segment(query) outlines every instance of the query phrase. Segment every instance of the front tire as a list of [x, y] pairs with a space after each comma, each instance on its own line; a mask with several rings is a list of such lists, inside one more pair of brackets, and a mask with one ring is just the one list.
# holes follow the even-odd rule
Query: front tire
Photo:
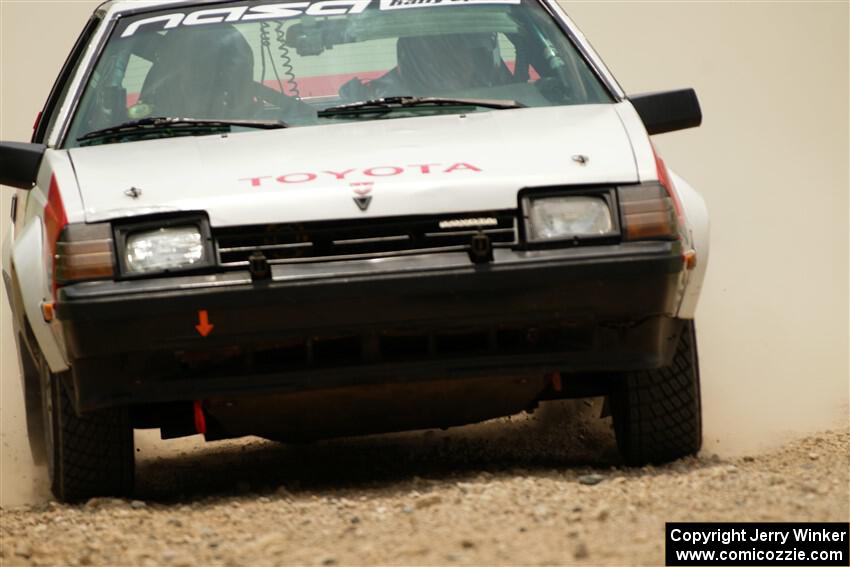
[[45, 437], [42, 392], [38, 365], [31, 355], [29, 350], [24, 341], [23, 336], [17, 335], [17, 344], [20, 366], [21, 383], [25, 405], [27, 435], [33, 460], [36, 465], [42, 465], [46, 463]]
[[694, 321], [686, 321], [681, 331], [672, 365], [652, 370], [633, 372], [617, 378], [613, 382], [610, 397], [611, 407], [618, 447], [624, 461], [629, 465], [638, 466], [663, 463], [697, 453], [702, 445], [702, 429], [698, 359]]
[[40, 364], [42, 387], [45, 438], [48, 468], [52, 492], [57, 499], [64, 502], [78, 501], [97, 496], [125, 497], [132, 493], [134, 474], [134, 441], [128, 408], [112, 408], [92, 411], [77, 416], [63, 378], [48, 371], [46, 362], [42, 360]]

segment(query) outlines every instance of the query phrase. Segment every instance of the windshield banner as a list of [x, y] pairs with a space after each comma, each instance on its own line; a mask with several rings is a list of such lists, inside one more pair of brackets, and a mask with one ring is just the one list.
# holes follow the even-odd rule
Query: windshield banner
[[362, 13], [370, 4], [372, 0], [324, 0], [313, 2], [298, 2], [231, 6], [233, 7], [212, 8], [188, 12], [174, 12], [136, 20], [129, 23], [120, 35], [121, 38], [131, 37], [144, 26], [145, 30], [155, 31], [168, 30], [179, 27], [241, 22], [245, 22], [299, 17], [303, 15], [314, 16], [335, 16]]
[[[252, 5], [239, 4], [228, 7], [215, 7], [192, 11], [172, 12], [134, 20], [124, 23], [120, 35], [121, 39], [131, 37], [139, 31], [162, 31], [180, 27], [292, 18], [303, 16], [336, 16], [363, 13], [370, 5], [373, 0], [320, 0], [309, 2], [268, 3]], [[522, 0], [380, 0], [380, 10], [390, 10], [442, 6], [455, 6], [485, 4], [494, 5], [519, 5]]]

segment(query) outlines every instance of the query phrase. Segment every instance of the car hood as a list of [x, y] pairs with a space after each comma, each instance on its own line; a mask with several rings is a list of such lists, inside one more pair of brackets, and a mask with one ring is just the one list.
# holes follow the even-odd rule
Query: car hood
[[372, 120], [278, 130], [162, 139], [69, 149], [88, 222], [169, 211], [207, 211], [213, 226], [496, 210], [516, 207], [519, 189], [540, 186], [635, 182], [638, 177], [631, 144], [614, 104], [495, 111], [412, 118]]

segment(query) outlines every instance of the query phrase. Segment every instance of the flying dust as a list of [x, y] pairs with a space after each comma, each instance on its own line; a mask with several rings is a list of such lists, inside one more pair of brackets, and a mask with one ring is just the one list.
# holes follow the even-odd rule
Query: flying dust
[[2, 343], [0, 347], [0, 506], [12, 506], [42, 501], [50, 497], [46, 469], [35, 465], [32, 459], [27, 437], [25, 409], [21, 387], [19, 363], [15, 351], [15, 342], [11, 335], [10, 311], [4, 291], [0, 293], [0, 320]]

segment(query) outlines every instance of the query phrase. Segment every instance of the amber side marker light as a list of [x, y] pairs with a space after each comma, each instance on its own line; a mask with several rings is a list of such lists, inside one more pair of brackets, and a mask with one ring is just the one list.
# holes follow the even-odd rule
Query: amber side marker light
[[113, 243], [111, 229], [108, 223], [100, 224], [69, 224], [63, 230], [56, 244], [54, 262], [56, 283], [60, 286], [80, 281], [103, 279], [110, 279], [114, 277], [114, 262]]
[[44, 302], [41, 304], [41, 308], [44, 321], [49, 323], [53, 321], [55, 317], [55, 302]]

